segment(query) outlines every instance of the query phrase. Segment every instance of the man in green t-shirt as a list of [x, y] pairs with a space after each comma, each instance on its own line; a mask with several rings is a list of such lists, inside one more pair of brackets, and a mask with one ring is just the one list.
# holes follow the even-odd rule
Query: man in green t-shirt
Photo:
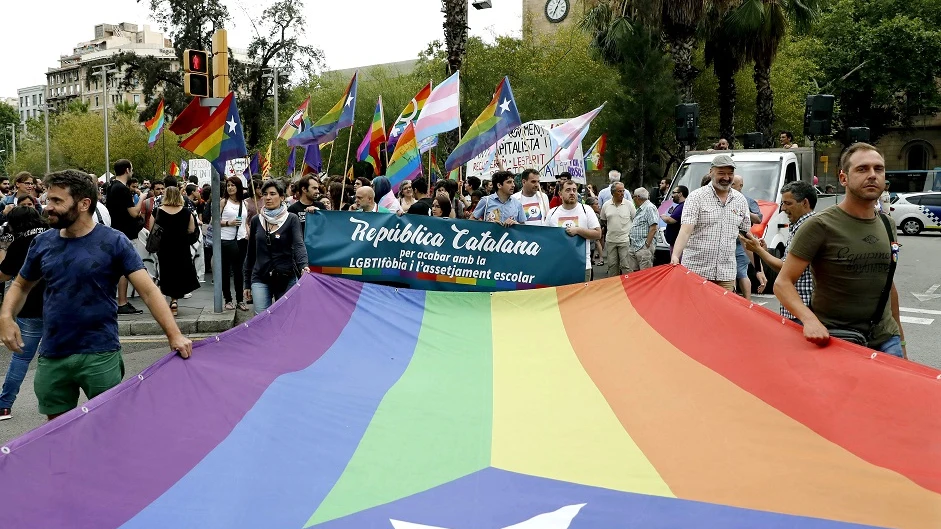
[[[886, 182], [884, 158], [876, 148], [866, 143], [855, 143], [841, 157], [839, 179], [847, 191], [843, 201], [806, 220], [795, 234], [788, 256], [774, 285], [774, 291], [783, 306], [802, 322], [806, 339], [821, 346], [826, 345], [831, 337], [828, 328], [853, 329], [869, 337], [869, 347], [898, 357], [907, 358], [899, 315], [898, 294], [893, 283], [889, 302], [870, 330], [870, 320], [877, 308], [891, 262], [898, 259], [898, 246], [895, 242], [895, 225], [890, 218], [891, 237], [875, 208]], [[815, 283], [810, 308], [803, 303], [794, 285], [809, 264]]]

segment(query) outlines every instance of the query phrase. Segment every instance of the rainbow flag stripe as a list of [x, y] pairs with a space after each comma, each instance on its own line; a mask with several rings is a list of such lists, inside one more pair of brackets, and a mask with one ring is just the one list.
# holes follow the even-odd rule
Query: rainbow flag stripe
[[[805, 341], [799, 327], [678, 267], [663, 266], [630, 275], [563, 287], [492, 293], [425, 292], [307, 274], [269, 310], [240, 326], [197, 344], [188, 361], [171, 354], [87, 404], [6, 444], [0, 452], [0, 480], [3, 484], [4, 527], [67, 527], [75, 529], [202, 527], [249, 528], [508, 528], [636, 529], [693, 527], [710, 529], [936, 527], [941, 509], [941, 415], [929, 412], [941, 396], [939, 371], [838, 341], [823, 349]], [[56, 508], [49, 509], [49, 490], [56, 490]], [[664, 300], [683, 300], [683, 310]]]
[[244, 139], [242, 127], [233, 92], [229, 92], [220, 105], [210, 116], [193, 134], [180, 143], [180, 147], [210, 161], [220, 174], [225, 174], [225, 163], [229, 160], [246, 156], [247, 152]]
[[493, 98], [489, 104], [481, 113], [461, 139], [446, 161], [445, 170], [449, 172], [455, 168], [468, 162], [477, 155], [496, 144], [498, 140], [522, 124], [508, 77], [505, 77], [496, 87]]
[[604, 161], [603, 159], [606, 148], [607, 138], [606, 140], [606, 133], [600, 136], [595, 141], [584, 156], [586, 170], [591, 171], [602, 171], [604, 167]]
[[356, 159], [359, 161], [369, 162], [373, 167], [375, 175], [379, 175], [380, 145], [386, 141], [386, 136], [381, 95], [380, 95], [375, 109], [373, 119], [367, 132], [363, 140], [357, 149]]
[[324, 144], [335, 139], [341, 129], [353, 126], [355, 114], [355, 108], [357, 100], [358, 72], [355, 72], [342, 97], [327, 113], [305, 130], [296, 133], [288, 139], [288, 146], [294, 146], [315, 144]]
[[144, 125], [146, 130], [148, 131], [148, 146], [153, 147], [163, 132], [165, 122], [164, 101], [162, 98], [158, 105], [154, 115], [151, 119], [146, 121]]
[[402, 134], [394, 152], [390, 157], [386, 175], [392, 185], [392, 190], [396, 193], [402, 182], [416, 178], [422, 174], [421, 158], [415, 136], [414, 123], [409, 123]]
[[393, 152], [400, 137], [408, 124], [417, 121], [422, 110], [432, 91], [432, 83], [428, 82], [406, 106], [392, 125], [389, 132], [389, 136], [387, 146], [388, 152]]

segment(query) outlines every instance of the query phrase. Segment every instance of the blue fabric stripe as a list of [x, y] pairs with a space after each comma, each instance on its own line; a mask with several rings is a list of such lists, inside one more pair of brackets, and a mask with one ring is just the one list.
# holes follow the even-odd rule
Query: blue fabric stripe
[[[400, 378], [412, 358], [424, 311], [424, 292], [416, 290], [394, 290], [366, 284], [347, 326], [329, 350], [309, 368], [277, 378], [224, 441], [175, 485], [121, 527], [130, 528], [207, 527], [245, 528], [278, 527], [302, 527], [337, 482], [357, 447], [384, 395]], [[278, 354], [278, 350], [261, 351], [257, 354]]]

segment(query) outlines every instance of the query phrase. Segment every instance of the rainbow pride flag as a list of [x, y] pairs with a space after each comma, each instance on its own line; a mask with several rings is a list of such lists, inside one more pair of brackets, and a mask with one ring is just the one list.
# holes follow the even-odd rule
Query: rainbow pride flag
[[152, 148], [163, 132], [165, 122], [164, 101], [162, 98], [158, 105], [154, 115], [151, 119], [146, 121], [144, 125], [148, 133], [148, 145]]
[[327, 143], [336, 138], [340, 130], [353, 125], [357, 99], [358, 72], [355, 72], [342, 97], [327, 113], [309, 127], [302, 131], [296, 133], [287, 140], [289, 146], [294, 146]]
[[279, 132], [278, 139], [289, 139], [298, 133], [304, 132], [310, 123], [306, 115], [307, 108], [310, 101], [309, 95], [288, 119]]
[[585, 165], [587, 171], [602, 171], [604, 167], [604, 162], [603, 158], [606, 148], [607, 139], [606, 138], [606, 133], [604, 133], [593, 143], [584, 157]]
[[390, 159], [386, 174], [392, 186], [393, 192], [397, 192], [402, 182], [416, 178], [422, 174], [421, 158], [415, 136], [414, 123], [409, 123], [402, 134]]
[[481, 113], [461, 139], [446, 161], [445, 170], [449, 172], [458, 166], [466, 163], [483, 151], [496, 144], [498, 140], [522, 124], [508, 77], [504, 78], [496, 87], [493, 98], [489, 104]]
[[369, 162], [373, 167], [375, 176], [379, 174], [380, 158], [380, 147], [382, 143], [386, 142], [386, 136], [381, 95], [380, 95], [374, 112], [374, 116], [366, 135], [357, 150], [356, 160], [360, 161]]
[[220, 174], [225, 174], [225, 163], [229, 160], [246, 156], [246, 148], [243, 134], [243, 130], [233, 92], [229, 92], [220, 105], [200, 127], [190, 136], [180, 143], [180, 147], [193, 153], [200, 157], [210, 161]]
[[180, 167], [174, 161], [170, 164], [167, 175], [176, 177], [180, 176]]
[[[171, 354], [97, 398], [3, 446], [0, 467], [5, 528], [136, 529], [185, 527], [362, 529], [547, 528], [598, 529], [703, 528], [710, 529], [936, 527], [941, 506], [941, 415], [931, 412], [941, 396], [938, 371], [843, 342], [822, 349], [805, 341], [799, 327], [678, 267], [663, 266], [630, 275], [563, 287], [492, 293], [423, 292], [307, 274], [265, 313], [216, 337], [197, 343], [188, 361]], [[684, 299], [684, 310], [678, 312], [670, 300]], [[735, 320], [735, 332], [716, 322]], [[50, 508], [49, 490], [55, 490], [55, 508]]]
[[432, 91], [432, 83], [428, 82], [406, 106], [392, 125], [389, 131], [389, 135], [387, 145], [387, 151], [393, 152], [399, 139], [399, 136], [403, 134], [407, 124], [416, 122], [426, 102], [430, 96]]

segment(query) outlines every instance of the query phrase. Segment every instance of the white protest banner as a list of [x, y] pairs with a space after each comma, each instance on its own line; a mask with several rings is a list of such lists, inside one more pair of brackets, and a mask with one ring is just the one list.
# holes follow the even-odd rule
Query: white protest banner
[[211, 183], [211, 164], [208, 160], [202, 159], [190, 159], [188, 162], [188, 175], [197, 177], [197, 185], [201, 187], [206, 184]]
[[514, 173], [519, 173], [528, 168], [538, 169], [543, 168], [540, 181], [556, 181], [556, 175], [562, 172], [569, 172], [577, 183], [586, 184], [586, 175], [581, 145], [572, 154], [572, 160], [561, 159], [565, 151], [550, 163], [546, 165], [553, 153], [550, 147], [548, 130], [569, 121], [565, 119], [537, 120], [525, 123], [504, 137], [494, 146], [475, 157], [466, 166], [466, 175], [486, 179], [499, 170], [494, 157], [499, 156], [505, 169]]
[[225, 178], [236, 176], [242, 179], [243, 184], [247, 189], [248, 183], [244, 173], [250, 164], [250, 158], [240, 157], [228, 160], [227, 160], [225, 165], [226, 171]]

